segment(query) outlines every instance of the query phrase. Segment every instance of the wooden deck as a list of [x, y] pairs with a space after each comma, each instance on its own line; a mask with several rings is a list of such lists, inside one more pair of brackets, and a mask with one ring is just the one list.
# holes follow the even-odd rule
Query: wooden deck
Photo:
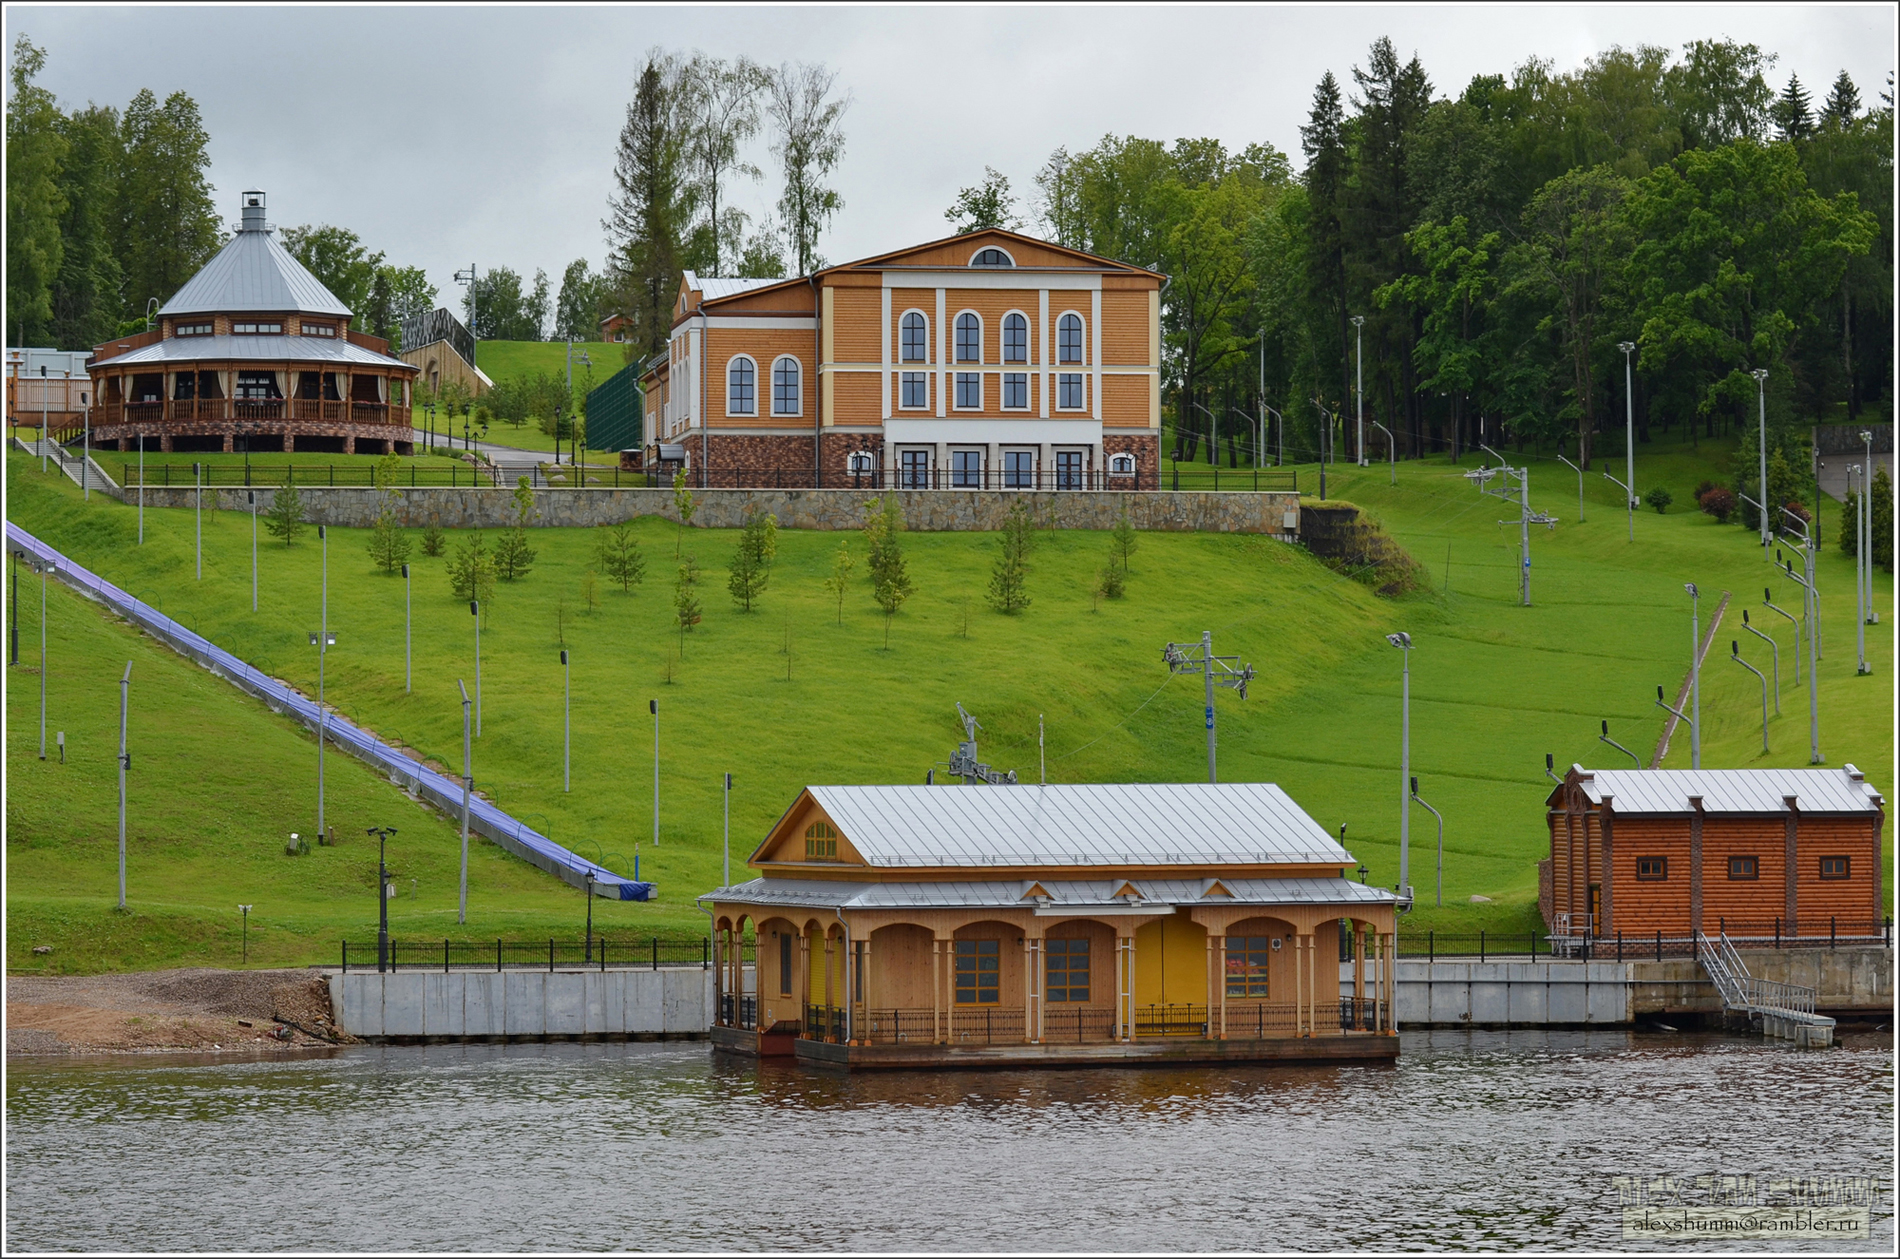
[[1393, 1062], [1400, 1052], [1399, 1035], [1364, 1035], [1218, 1040], [1182, 1037], [1141, 1039], [1131, 1043], [936, 1045], [931, 1044], [851, 1045], [774, 1035], [761, 1037], [756, 1031], [716, 1027], [710, 1033], [714, 1049], [756, 1057], [794, 1060], [802, 1065], [851, 1071], [878, 1070], [936, 1070], [1155, 1067], [1214, 1064], [1279, 1063]]

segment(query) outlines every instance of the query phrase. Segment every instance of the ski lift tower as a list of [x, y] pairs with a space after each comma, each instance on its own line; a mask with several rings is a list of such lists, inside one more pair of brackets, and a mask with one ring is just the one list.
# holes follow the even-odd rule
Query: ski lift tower
[[1205, 723], [1207, 736], [1208, 780], [1210, 784], [1216, 783], [1216, 724], [1213, 688], [1220, 686], [1236, 690], [1242, 700], [1246, 700], [1248, 684], [1256, 674], [1252, 664], [1239, 664], [1238, 656], [1217, 656], [1212, 653], [1211, 631], [1203, 631], [1198, 655], [1189, 654], [1193, 646], [1169, 642], [1164, 649], [1164, 661], [1172, 674], [1203, 674], [1205, 681]]
[[977, 721], [959, 702], [956, 706], [966, 736], [948, 762], [948, 772], [951, 776], [961, 778], [965, 785], [1015, 785], [1018, 780], [1016, 771], [1000, 771], [978, 760], [976, 732], [981, 728]]
[[1533, 510], [1528, 503], [1528, 467], [1512, 468], [1505, 458], [1489, 447], [1480, 445], [1482, 449], [1499, 460], [1502, 467], [1492, 468], [1482, 466], [1463, 475], [1475, 484], [1482, 493], [1494, 495], [1521, 508], [1516, 522], [1501, 519], [1500, 524], [1518, 523], [1520, 530], [1520, 552], [1519, 583], [1522, 606], [1531, 607], [1529, 529], [1531, 524], [1540, 524], [1552, 530], [1560, 518]]

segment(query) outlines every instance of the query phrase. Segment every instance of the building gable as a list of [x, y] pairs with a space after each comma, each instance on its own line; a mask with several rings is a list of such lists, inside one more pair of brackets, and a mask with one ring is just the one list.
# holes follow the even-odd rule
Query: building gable
[[1001, 229], [988, 229], [941, 239], [830, 268], [819, 274], [827, 276], [839, 271], [886, 267], [945, 268], [967, 268], [976, 254], [988, 246], [1000, 249], [1009, 255], [1017, 268], [1066, 268], [1116, 271], [1159, 278], [1159, 274], [1129, 263], [1103, 257]]
[[787, 863], [832, 866], [865, 866], [867, 862], [808, 791], [803, 791], [748, 860], [754, 866]]

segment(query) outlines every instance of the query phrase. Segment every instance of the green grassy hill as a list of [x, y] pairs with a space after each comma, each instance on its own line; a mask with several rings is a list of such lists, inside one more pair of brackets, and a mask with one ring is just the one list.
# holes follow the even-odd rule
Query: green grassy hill
[[[905, 544], [917, 593], [885, 633], [866, 586], [858, 535], [785, 532], [771, 586], [756, 612], [739, 613], [723, 589], [735, 535], [639, 521], [649, 578], [630, 595], [603, 586], [597, 612], [582, 601], [592, 531], [536, 530], [534, 572], [499, 589], [483, 632], [484, 735], [476, 747], [476, 779], [500, 804], [580, 851], [640, 855], [663, 900], [627, 911], [640, 925], [685, 934], [704, 928], [690, 898], [720, 881], [720, 773], [731, 770], [734, 868], [805, 783], [918, 781], [955, 746], [957, 700], [980, 717], [984, 759], [1037, 777], [1037, 715], [1043, 715], [1050, 781], [1199, 781], [1205, 762], [1198, 681], [1166, 677], [1160, 647], [1213, 629], [1217, 649], [1260, 670], [1249, 700], [1220, 695], [1221, 777], [1278, 781], [1385, 884], [1397, 879], [1399, 658], [1382, 636], [1402, 628], [1413, 635], [1412, 771], [1447, 818], [1445, 908], [1432, 909], [1432, 820], [1414, 813], [1412, 879], [1424, 897], [1418, 927], [1524, 930], [1533, 924], [1545, 752], [1596, 766], [1625, 760], [1596, 740], [1599, 719], [1646, 758], [1662, 728], [1654, 687], [1676, 689], [1689, 658], [1687, 580], [1701, 583], [1706, 618], [1725, 588], [1753, 608], [1768, 583], [1785, 606], [1797, 598], [1741, 530], [1693, 513], [1642, 514], [1632, 545], [1612, 486], [1587, 484], [1588, 522], [1575, 523], [1575, 474], [1535, 465], [1532, 499], [1563, 522], [1532, 537], [1534, 607], [1516, 606], [1516, 528], [1496, 523], [1510, 509], [1470, 488], [1458, 467], [1430, 460], [1401, 466], [1396, 490], [1383, 469], [1332, 469], [1328, 492], [1364, 505], [1430, 570], [1433, 590], [1391, 601], [1332, 573], [1300, 549], [1239, 535], [1143, 534], [1126, 600], [1096, 604], [1088, 592], [1108, 550], [1105, 535], [1074, 530], [1040, 534], [1026, 613], [1004, 618], [984, 604], [995, 534], [908, 534]], [[8, 462], [11, 518], [276, 676], [313, 688], [319, 557], [314, 541], [264, 552], [264, 606], [248, 612], [249, 532], [241, 518], [206, 517], [206, 580], [191, 581], [191, 514], [148, 511], [146, 547], [132, 546], [132, 511], [108, 500], [81, 508], [75, 489], [14, 454]], [[373, 572], [359, 532], [332, 530], [330, 696], [354, 719], [445, 763], [459, 755], [458, 676], [473, 682], [472, 623], [437, 561], [422, 561], [414, 586], [416, 692], [403, 694], [402, 584]], [[1851, 562], [1830, 549], [1821, 556], [1828, 656], [1822, 671], [1822, 747], [1830, 765], [1854, 760], [1885, 791], [1893, 744], [1891, 615], [1868, 641], [1873, 676], [1854, 677]], [[1805, 700], [1787, 667], [1771, 757], [1761, 757], [1758, 684], [1722, 657], [1740, 628], [1725, 623], [1703, 681], [1705, 765], [1807, 764]], [[44, 865], [11, 870], [9, 902], [96, 916], [111, 862], [54, 840]], [[313, 773], [291, 761], [245, 816], [266, 850], [314, 820]], [[675, 545], [698, 557], [705, 621], [681, 640], [671, 616]], [[1639, 454], [1639, 478], [1700, 479], [1723, 451]], [[561, 792], [561, 643], [574, 652], [574, 791]], [[841, 618], [821, 583], [843, 541], [860, 560]], [[652, 847], [652, 697], [661, 700], [661, 844]], [[46, 835], [9, 797], [9, 857]], [[338, 925], [310, 919], [307, 961], [333, 954]], [[416, 837], [414, 859], [451, 849], [447, 824]], [[502, 897], [487, 900], [470, 934], [498, 935]], [[378, 824], [375, 810], [331, 806], [340, 829]], [[14, 737], [9, 770], [38, 765]], [[1881, 574], [1878, 597], [1891, 609], [1892, 580]], [[1687, 765], [1686, 733], [1667, 763]], [[1744, 655], [1765, 663], [1766, 649], [1749, 639]], [[31, 942], [9, 933], [9, 959]]]
[[[495, 381], [536, 373], [565, 376], [568, 348], [564, 341], [482, 341], [477, 344], [477, 365]], [[577, 390], [589, 370], [580, 363], [583, 353], [591, 360], [591, 378], [597, 386], [627, 365], [626, 344], [607, 342], [578, 342], [573, 345], [574, 375]]]

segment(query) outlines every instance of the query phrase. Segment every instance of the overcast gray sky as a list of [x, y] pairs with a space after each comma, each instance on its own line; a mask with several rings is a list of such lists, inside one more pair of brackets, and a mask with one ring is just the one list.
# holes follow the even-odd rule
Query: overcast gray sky
[[[1282, 6], [1243, 8], [340, 7], [6, 7], [7, 43], [26, 33], [50, 55], [42, 81], [69, 107], [89, 100], [121, 106], [141, 87], [192, 94], [208, 127], [218, 205], [234, 220], [240, 190], [266, 188], [273, 222], [343, 224], [399, 264], [424, 266], [449, 301], [452, 271], [471, 262], [559, 273], [576, 256], [599, 265], [616, 139], [638, 66], [649, 47], [829, 64], [850, 96], [846, 157], [836, 179], [846, 206], [820, 244], [825, 257], [840, 262], [944, 234], [944, 207], [991, 164], [1027, 193], [1033, 173], [1056, 145], [1085, 149], [1105, 133], [1218, 137], [1232, 148], [1263, 140], [1298, 158], [1298, 135], [1316, 80], [1329, 68], [1345, 83], [1379, 33], [1422, 59], [1437, 93], [1454, 94], [1476, 73], [1504, 73], [1533, 55], [1568, 70], [1606, 47], [1727, 36], [1777, 54], [1773, 85], [1797, 73], [1818, 104], [1838, 70], [1847, 69], [1873, 104], [1892, 69], [1896, 11], [1891, 5]], [[751, 155], [767, 178], [736, 187], [736, 203], [756, 214], [776, 196], [763, 135]]]

